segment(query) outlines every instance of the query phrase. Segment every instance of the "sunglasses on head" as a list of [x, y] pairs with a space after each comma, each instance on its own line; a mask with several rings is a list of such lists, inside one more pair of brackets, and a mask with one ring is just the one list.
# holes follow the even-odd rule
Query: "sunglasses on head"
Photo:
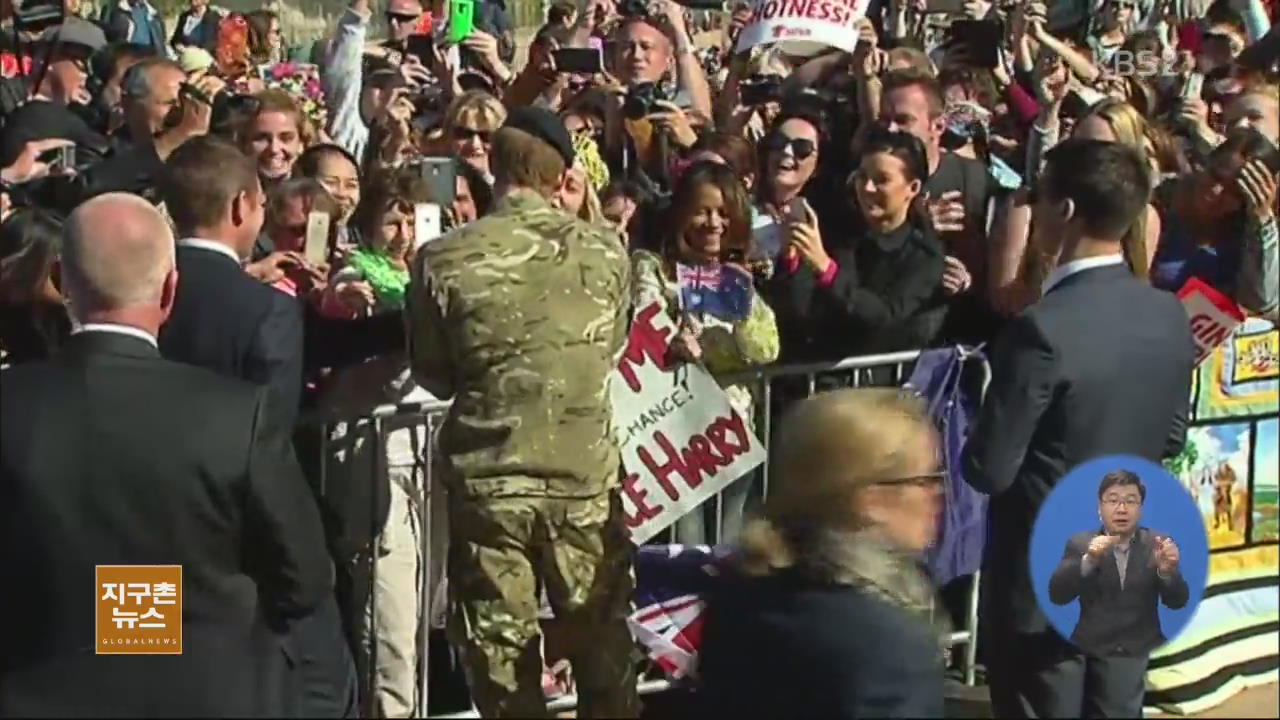
[[492, 131], [484, 131], [471, 128], [461, 127], [455, 127], [453, 131], [453, 136], [458, 140], [469, 140], [475, 138], [485, 143], [489, 142], [492, 135]]
[[768, 152], [784, 152], [787, 147], [791, 148], [792, 153], [797, 160], [804, 160], [816, 153], [817, 149], [816, 143], [811, 140], [803, 138], [793, 138], [779, 133], [768, 136], [763, 142], [764, 149]]

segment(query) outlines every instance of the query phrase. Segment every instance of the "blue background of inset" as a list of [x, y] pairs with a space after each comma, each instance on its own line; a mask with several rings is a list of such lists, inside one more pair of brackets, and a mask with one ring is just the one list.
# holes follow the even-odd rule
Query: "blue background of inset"
[[1080, 608], [1078, 598], [1065, 605], [1056, 605], [1048, 599], [1048, 582], [1062, 558], [1067, 541], [1075, 533], [1100, 529], [1097, 491], [1103, 476], [1109, 472], [1122, 469], [1136, 473], [1147, 489], [1140, 526], [1170, 536], [1177, 544], [1180, 554], [1180, 570], [1189, 587], [1189, 600], [1183, 608], [1173, 611], [1160, 602], [1158, 609], [1162, 631], [1168, 641], [1173, 641], [1192, 618], [1203, 595], [1207, 579], [1209, 548], [1203, 519], [1190, 495], [1173, 476], [1161, 466], [1135, 456], [1104, 456], [1079, 465], [1060, 480], [1043, 503], [1032, 533], [1030, 551], [1031, 577], [1038, 604], [1053, 626], [1064, 638], [1069, 639], [1077, 624]]

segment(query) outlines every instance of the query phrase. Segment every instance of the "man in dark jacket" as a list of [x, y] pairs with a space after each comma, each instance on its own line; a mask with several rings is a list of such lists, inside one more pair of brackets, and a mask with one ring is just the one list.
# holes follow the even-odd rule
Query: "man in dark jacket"
[[[0, 587], [0, 613], [11, 621], [0, 649], [0, 716], [127, 717], [281, 717], [299, 712], [288, 692], [289, 661], [283, 627], [312, 611], [331, 590], [332, 570], [324, 549], [320, 518], [284, 435], [266, 421], [266, 393], [250, 384], [162, 359], [154, 337], [171, 310], [176, 282], [172, 237], [160, 212], [136, 197], [113, 193], [85, 203], [69, 218], [61, 256], [63, 288], [79, 326], [57, 358], [0, 371]], [[180, 600], [181, 615], [154, 604], [146, 621], [120, 638], [107, 638], [108, 621], [95, 628], [97, 601], [106, 599], [95, 575], [101, 566], [175, 566], [182, 570], [172, 589]], [[156, 621], [178, 630], [181, 654], [97, 654], [149, 631]]]
[[150, 4], [149, 0], [115, 0], [104, 6], [100, 20], [112, 42], [127, 42], [131, 44], [152, 47], [157, 55], [163, 57], [171, 56], [163, 19], [155, 7]]
[[1128, 664], [1123, 672], [1103, 673], [1053, 632], [1035, 601], [1027, 559], [1032, 527], [1044, 498], [1072, 467], [1100, 455], [1131, 454], [1156, 462], [1176, 454], [1184, 444], [1193, 362], [1193, 345], [1187, 315], [1177, 298], [1135, 279], [1124, 263], [1120, 241], [1140, 211], [1144, 213], [1149, 193], [1149, 168], [1131, 149], [1115, 143], [1070, 139], [1052, 150], [1039, 183], [1033, 218], [1042, 239], [1060, 246], [1044, 248], [1061, 259], [1046, 282], [1043, 298], [1008, 324], [991, 353], [992, 381], [964, 457], [964, 477], [975, 488], [991, 495], [981, 621], [993, 707], [998, 717], [1135, 717], [1141, 714], [1141, 693], [1134, 699], [1131, 689], [1135, 674], [1140, 687], [1144, 665]]
[[[1079, 598], [1080, 616], [1070, 640], [1094, 657], [1113, 663], [1140, 658], [1145, 669], [1145, 656], [1167, 641], [1159, 623], [1158, 605], [1162, 602], [1171, 609], [1184, 608], [1189, 598], [1189, 587], [1179, 571], [1179, 551], [1172, 537], [1139, 526], [1147, 489], [1137, 475], [1124, 469], [1106, 474], [1100, 483], [1098, 512], [1103, 528], [1074, 534], [1068, 541], [1061, 562], [1049, 581], [1049, 598], [1061, 606]], [[1142, 684], [1134, 686], [1140, 702]]]

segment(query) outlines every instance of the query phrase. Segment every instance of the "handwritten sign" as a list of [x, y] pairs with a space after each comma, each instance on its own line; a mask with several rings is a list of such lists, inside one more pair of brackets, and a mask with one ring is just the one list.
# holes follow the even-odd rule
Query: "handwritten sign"
[[1246, 316], [1237, 304], [1203, 281], [1193, 277], [1176, 293], [1189, 313], [1191, 331], [1196, 346], [1195, 365], [1199, 364], [1232, 336], [1238, 326], [1244, 322]]
[[657, 303], [652, 303], [636, 312], [628, 345], [611, 380], [615, 432], [621, 449], [624, 474], [622, 494], [627, 526], [636, 545], [642, 543], [764, 461], [765, 451], [747, 421], [731, 406], [728, 397], [706, 370], [694, 364], [667, 365], [667, 350], [678, 329]]
[[752, 4], [752, 20], [741, 32], [735, 51], [741, 52], [763, 44], [776, 44], [789, 54], [806, 56], [815, 54], [831, 46], [852, 53], [859, 39], [855, 25], [865, 14], [870, 0], [755, 0]]

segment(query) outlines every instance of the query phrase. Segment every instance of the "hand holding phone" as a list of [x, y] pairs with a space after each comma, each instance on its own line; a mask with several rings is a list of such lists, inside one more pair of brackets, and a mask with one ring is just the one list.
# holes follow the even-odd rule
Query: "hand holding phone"
[[308, 216], [304, 253], [306, 260], [310, 265], [317, 266], [323, 265], [327, 261], [330, 229], [330, 217], [328, 213], [317, 211], [311, 211]]

